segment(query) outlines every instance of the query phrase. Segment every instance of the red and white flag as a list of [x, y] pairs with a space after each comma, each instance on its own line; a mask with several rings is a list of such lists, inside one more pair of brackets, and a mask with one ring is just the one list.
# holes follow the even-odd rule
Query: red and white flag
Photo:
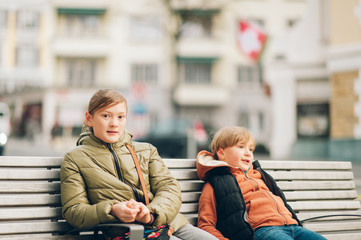
[[265, 32], [259, 27], [254, 24], [244, 20], [243, 20], [239, 22], [238, 29], [237, 38], [237, 42], [241, 50], [249, 57], [253, 60], [258, 61], [264, 47], [267, 37]]

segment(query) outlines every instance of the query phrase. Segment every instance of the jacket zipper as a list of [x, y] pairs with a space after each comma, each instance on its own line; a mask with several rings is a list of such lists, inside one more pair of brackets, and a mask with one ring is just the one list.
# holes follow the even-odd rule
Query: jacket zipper
[[[284, 221], [284, 225], [287, 225], [287, 222], [285, 217], [279, 212], [277, 204], [273, 197], [266, 191], [264, 191], [272, 200], [275, 206], [276, 212], [282, 217]], [[258, 184], [254, 179], [250, 178], [247, 174], [247, 172], [244, 172], [245, 175], [247, 179], [248, 179], [254, 182], [256, 186], [256, 191], [258, 191], [259, 190], [258, 185]]]
[[256, 187], [256, 189], [254, 190], [258, 191], [259, 189], [258, 184], [255, 180], [251, 178], [247, 175], [247, 171], [243, 173], [245, 174], [245, 175], [247, 179], [248, 179], [254, 182]]
[[284, 225], [287, 225], [287, 222], [285, 217], [279, 212], [278, 207], [275, 200], [274, 199], [267, 191], [264, 192], [273, 200], [275, 207], [276, 210], [278, 214], [282, 217], [284, 221]]
[[[107, 147], [108, 149], [111, 153], [113, 157], [115, 163], [116, 169], [118, 176], [119, 180], [123, 182], [124, 182], [121, 173], [119, 164], [119, 160], [117, 156], [111, 147], [111, 144], [107, 143]], [[140, 197], [138, 193], [135, 188], [134, 188], [130, 186], [132, 190], [136, 201], [139, 201]]]

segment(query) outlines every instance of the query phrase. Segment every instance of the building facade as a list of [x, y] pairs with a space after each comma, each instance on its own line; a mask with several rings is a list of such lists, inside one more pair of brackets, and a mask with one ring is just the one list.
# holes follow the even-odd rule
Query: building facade
[[[61, 129], [56, 133], [64, 138], [73, 138], [78, 135], [90, 96], [99, 88], [112, 88], [120, 90], [128, 100], [129, 110], [128, 127], [136, 137], [146, 135], [155, 123], [166, 119], [179, 118], [191, 121], [201, 121], [209, 130], [231, 125], [241, 125], [249, 128], [254, 134], [256, 141], [270, 149], [273, 132], [273, 123], [279, 120], [274, 117], [268, 84], [265, 80], [263, 70], [270, 60], [280, 58], [276, 41], [286, 31], [291, 29], [302, 16], [306, 2], [277, 0], [251, 1], [247, 0], [189, 1], [174, 0], [170, 1], [138, 0], [134, 1], [96, 0], [82, 1], [60, 0], [38, 0], [30, 2], [23, 0], [4, 0], [0, 5], [0, 90], [1, 100], [7, 102], [11, 108], [15, 135], [49, 141], [54, 127]], [[262, 58], [255, 63], [237, 45], [240, 20], [252, 21], [264, 30], [268, 39]]]
[[[360, 138], [361, 110], [360, 99], [361, 93], [359, 72], [361, 64], [360, 53], [361, 40], [360, 1], [354, 1], [340, 2], [336, 0], [307, 1], [307, 9], [305, 15], [300, 22], [289, 34], [284, 40], [284, 48], [279, 48], [279, 52], [282, 58], [269, 64], [266, 76], [274, 93], [273, 98], [273, 111], [276, 118], [272, 127], [274, 131], [271, 140], [274, 158], [311, 158], [345, 160], [360, 160]], [[287, 88], [291, 93], [286, 93]]]

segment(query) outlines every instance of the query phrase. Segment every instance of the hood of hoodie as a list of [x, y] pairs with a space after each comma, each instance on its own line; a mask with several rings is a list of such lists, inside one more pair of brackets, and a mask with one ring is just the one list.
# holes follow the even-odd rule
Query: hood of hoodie
[[[244, 171], [240, 169], [240, 168], [229, 165], [228, 163], [220, 160], [215, 159], [214, 155], [211, 153], [205, 150], [198, 152], [197, 159], [197, 165], [196, 163], [197, 172], [198, 176], [201, 180], [206, 181], [208, 176], [207, 175], [209, 171], [215, 168], [220, 167], [229, 167], [231, 171], [240, 171], [238, 170]], [[255, 167], [254, 165], [257, 164], [259, 165], [258, 161], [254, 161], [246, 172], [247, 172]]]
[[201, 180], [206, 181], [207, 177], [207, 173], [211, 170], [217, 167], [232, 167], [227, 163], [223, 161], [217, 160], [216, 160], [213, 154], [205, 150], [202, 151], [197, 154], [197, 165], [196, 163], [197, 172], [198, 176]]
[[[77, 141], [77, 146], [82, 145], [94, 145], [92, 146], [99, 145], [107, 145], [109, 144], [105, 142], [100, 139], [93, 134], [92, 128], [83, 125], [81, 133]], [[133, 136], [129, 131], [124, 130], [123, 134], [117, 142], [111, 144], [111, 146], [115, 148], [120, 147], [126, 144], [126, 143], [130, 144]]]

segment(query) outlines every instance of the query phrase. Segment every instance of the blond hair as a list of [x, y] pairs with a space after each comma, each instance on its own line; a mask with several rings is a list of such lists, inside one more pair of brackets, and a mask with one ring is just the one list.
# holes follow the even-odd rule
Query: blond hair
[[126, 108], [127, 110], [127, 102], [123, 95], [119, 92], [115, 90], [109, 89], [101, 89], [94, 93], [89, 102], [88, 107], [88, 111], [90, 115], [92, 115], [98, 110], [100, 110], [106, 107], [121, 103], [125, 103]]
[[246, 143], [251, 140], [254, 146], [255, 142], [253, 137], [249, 130], [245, 129], [247, 128], [236, 126], [232, 126], [234, 127], [227, 127], [223, 128], [216, 132], [211, 142], [211, 150], [217, 160], [218, 158], [217, 153], [218, 149], [222, 148], [223, 149], [234, 146], [238, 143], [241, 142]]

